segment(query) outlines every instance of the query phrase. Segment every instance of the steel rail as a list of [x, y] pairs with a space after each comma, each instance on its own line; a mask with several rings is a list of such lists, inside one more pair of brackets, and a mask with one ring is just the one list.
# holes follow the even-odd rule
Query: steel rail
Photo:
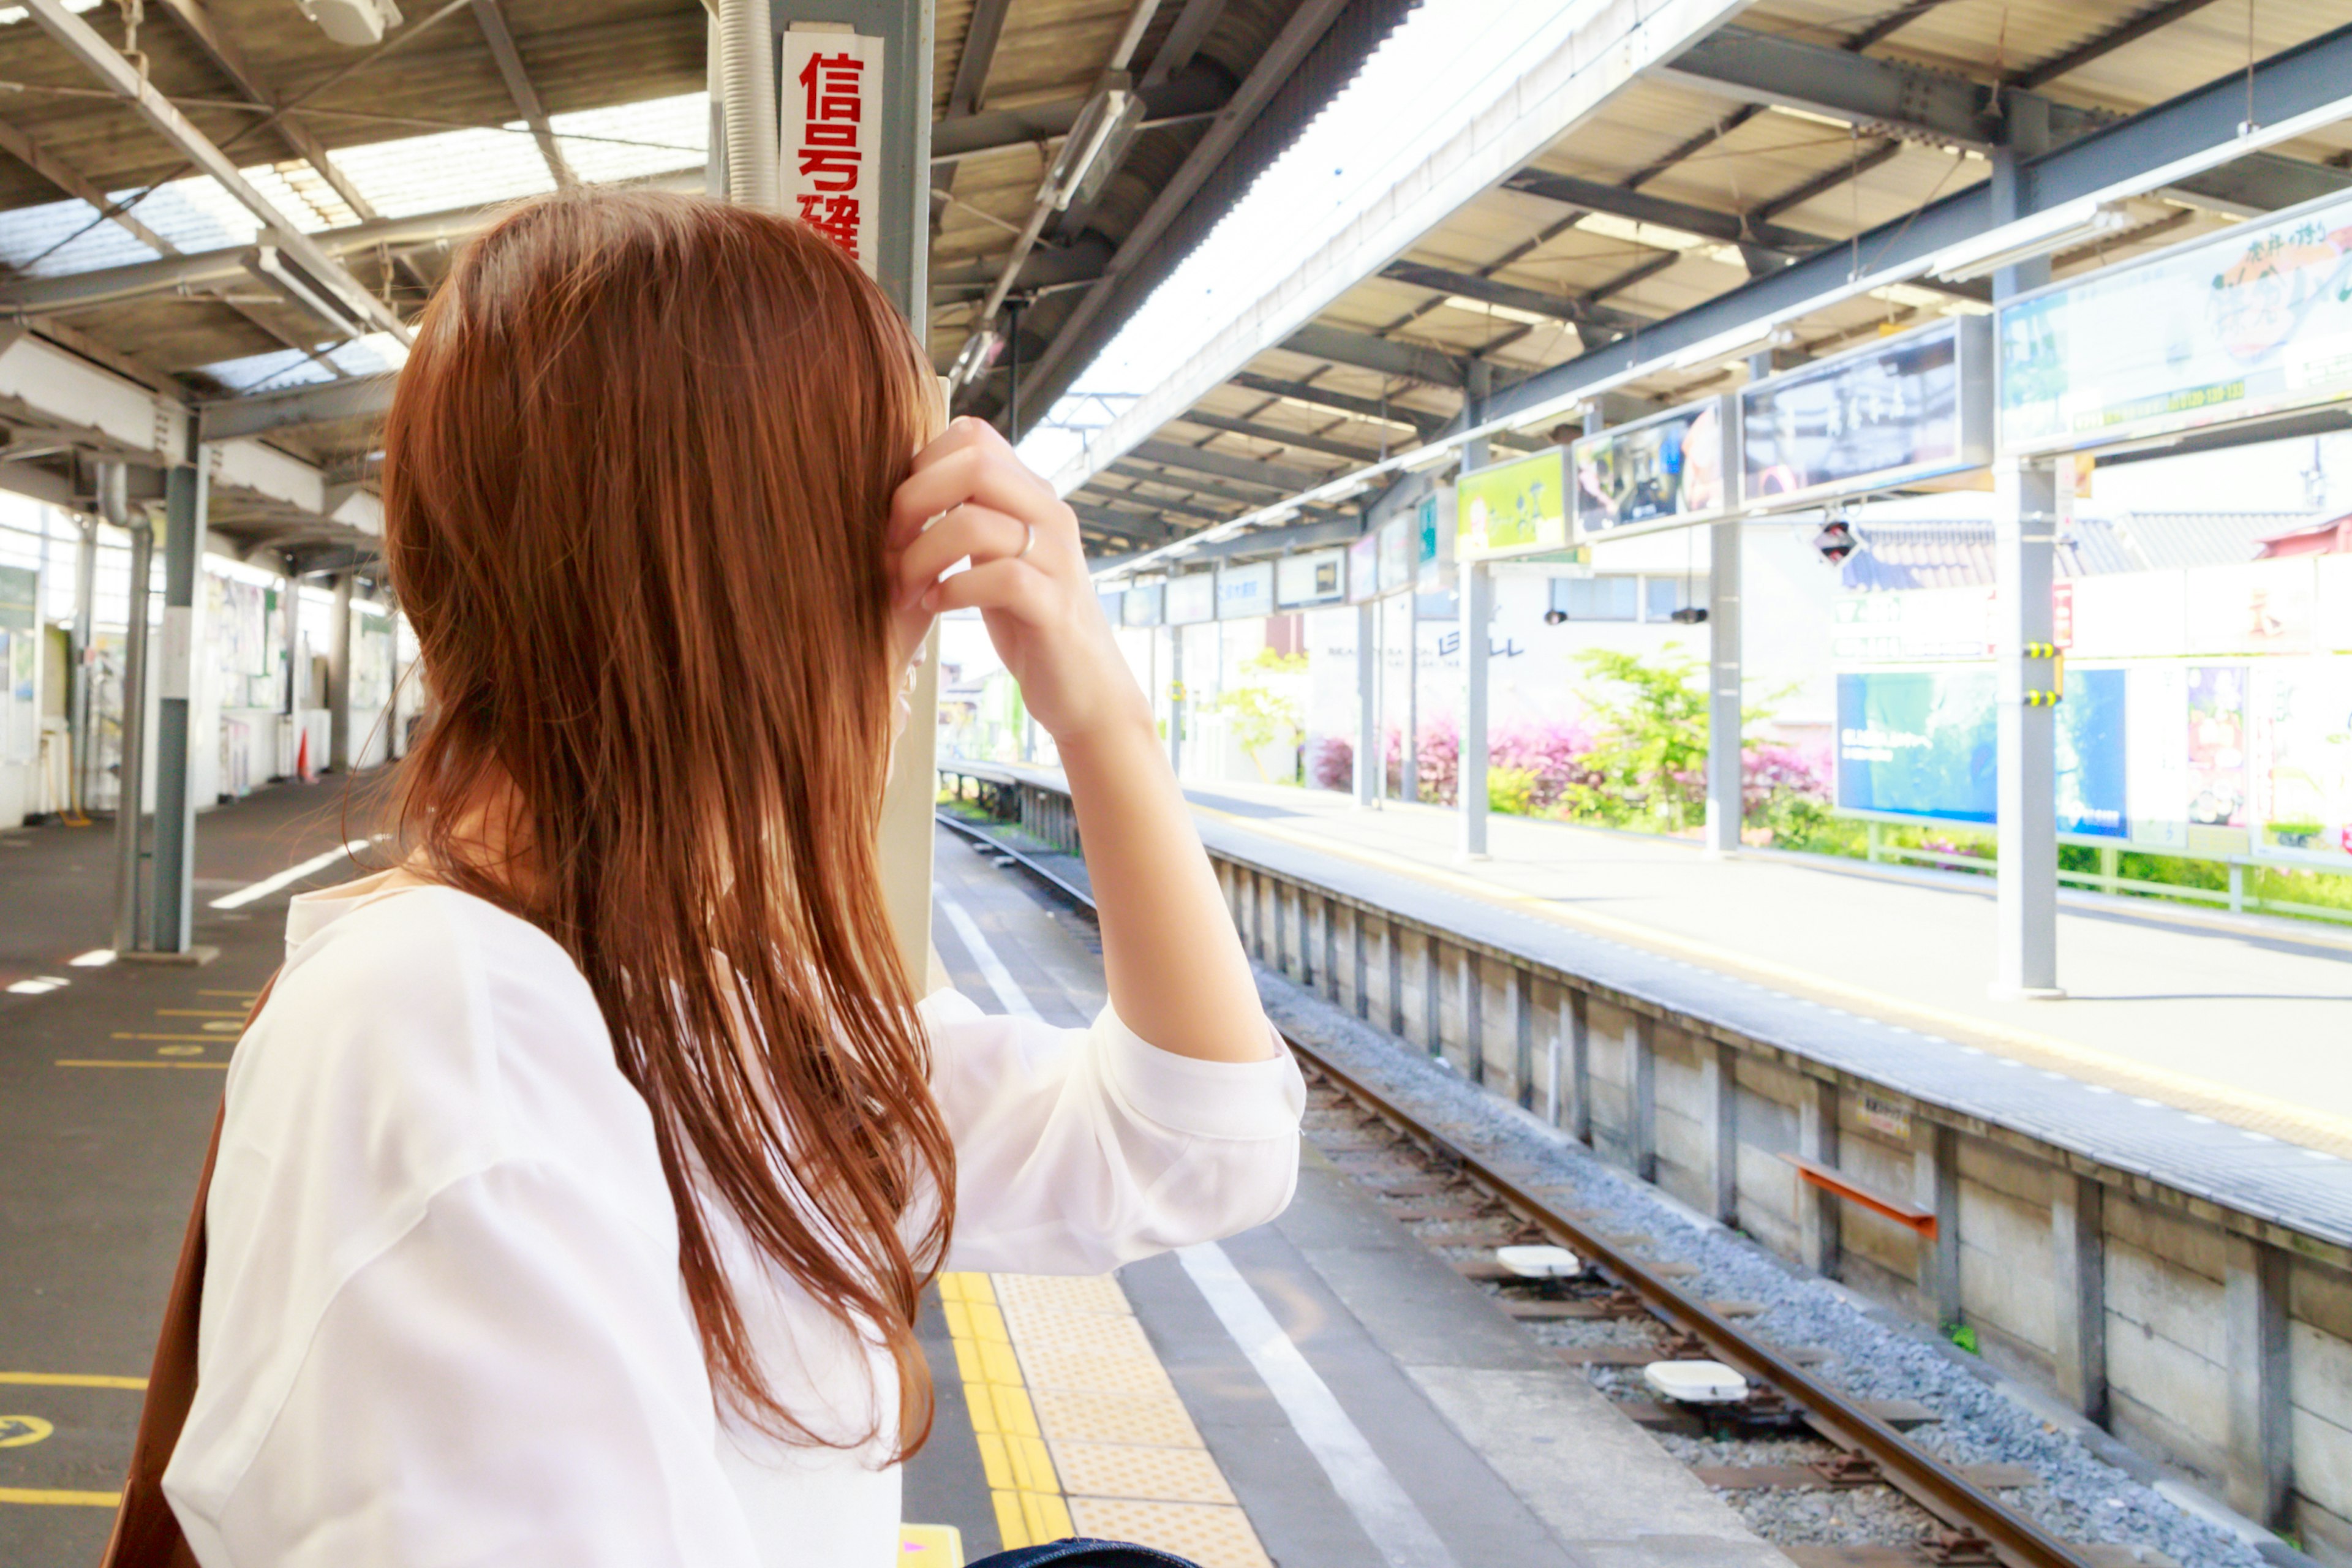
[[[1946, 1524], [1980, 1536], [2009, 1568], [2093, 1568], [2090, 1559], [1864, 1409], [1852, 1397], [1798, 1365], [1557, 1209], [1286, 1032], [1285, 1041], [1337, 1088], [1488, 1190], [1505, 1205], [1636, 1293], [1655, 1315], [1699, 1339], [1723, 1363], [1781, 1392], [1827, 1440], [1872, 1460], [1889, 1482]], [[1012, 860], [1091, 910], [1091, 895], [1050, 868], [978, 827], [941, 813], [936, 820]]]

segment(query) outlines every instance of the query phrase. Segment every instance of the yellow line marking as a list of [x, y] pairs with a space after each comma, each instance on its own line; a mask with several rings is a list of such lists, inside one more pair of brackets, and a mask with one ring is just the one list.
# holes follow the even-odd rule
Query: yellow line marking
[[996, 1301], [992, 1279], [986, 1274], [957, 1272], [938, 1277], [942, 1303], [1003, 1544], [1008, 1550], [1059, 1540], [1076, 1532]]
[[110, 1038], [123, 1040], [212, 1043], [219, 1043], [224, 1037], [217, 1034], [205, 1033], [192, 1034], [121, 1031], [111, 1033]]
[[179, 1060], [121, 1060], [66, 1058], [56, 1060], [55, 1065], [60, 1068], [171, 1068], [226, 1070], [229, 1065], [226, 1062]]
[[0, 1371], [0, 1385], [88, 1387], [143, 1391], [148, 1384], [146, 1378], [90, 1374], [54, 1373]]
[[901, 1523], [899, 1568], [964, 1568], [965, 1557], [961, 1532], [953, 1526], [914, 1523]]
[[2352, 1158], [2352, 1121], [2042, 1034], [1896, 997], [1622, 919], [1562, 908], [1549, 899], [1426, 865], [1392, 852], [1358, 847], [1194, 805], [1192, 809], [1249, 832], [1408, 877], [1562, 925], [1692, 961], [1720, 973], [1747, 975], [1790, 993], [1828, 999], [1881, 1020], [1925, 1028], [2023, 1062], [2278, 1136], [2285, 1141]]
[[53, 1435], [54, 1426], [47, 1419], [32, 1415], [0, 1415], [0, 1449], [36, 1445]]
[[156, 1009], [156, 1016], [165, 1017], [188, 1017], [241, 1019], [245, 1016], [244, 1011], [192, 1009]]
[[81, 1506], [116, 1508], [121, 1503], [121, 1493], [115, 1492], [26, 1489], [0, 1487], [0, 1504]]
[[259, 993], [251, 991], [212, 990], [198, 990], [195, 994], [206, 996], [215, 996], [244, 1000], [250, 1003]]

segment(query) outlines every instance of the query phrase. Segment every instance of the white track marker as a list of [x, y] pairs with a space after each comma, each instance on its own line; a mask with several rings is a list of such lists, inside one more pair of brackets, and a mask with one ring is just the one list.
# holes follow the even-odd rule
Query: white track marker
[[274, 875], [209, 901], [208, 908], [225, 910], [242, 908], [368, 847], [370, 839], [354, 839], [339, 847], [311, 858]]
[[941, 894], [936, 901], [1006, 1013], [1034, 1019], [1041, 1017], [1014, 979], [1002, 963], [970, 913], [957, 900]]
[[1459, 1568], [1454, 1556], [1323, 1381], [1220, 1247], [1213, 1242], [1179, 1248], [1178, 1257], [1194, 1284], [1266, 1385], [1352, 1515], [1391, 1568]]

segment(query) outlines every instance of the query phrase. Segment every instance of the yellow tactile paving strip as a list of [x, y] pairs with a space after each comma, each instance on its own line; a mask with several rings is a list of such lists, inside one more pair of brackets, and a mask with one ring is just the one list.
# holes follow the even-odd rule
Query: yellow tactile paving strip
[[1008, 1550], [1075, 1533], [1135, 1542], [1192, 1559], [1207, 1568], [1273, 1568], [1269, 1559], [1141, 1331], [1116, 1279], [961, 1273], [940, 1276], [941, 1295], [1003, 1539]]
[[1541, 897], [1381, 850], [1233, 815], [1194, 803], [1192, 810], [1273, 839], [1357, 861], [1558, 924], [1626, 942], [1889, 1022], [1918, 1027], [2000, 1055], [2308, 1147], [2352, 1159], [2352, 1121], [2042, 1034], [1897, 997], [1641, 923], [1561, 906]]

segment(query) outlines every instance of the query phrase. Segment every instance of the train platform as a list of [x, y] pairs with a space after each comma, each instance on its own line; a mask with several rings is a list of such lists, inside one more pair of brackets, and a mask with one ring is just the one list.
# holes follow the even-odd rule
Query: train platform
[[[930, 1568], [1075, 1530], [1146, 1541], [1219, 1568], [1445, 1568], [1504, 1561], [1536, 1568], [1789, 1568], [1728, 1507], [1399, 1225], [1365, 1191], [1310, 1150], [1296, 1204], [1271, 1226], [1093, 1280], [951, 1273], [931, 1293], [921, 1327], [941, 1398], [934, 1436], [907, 1469], [905, 1563]], [[68, 1568], [97, 1559], [129, 1448], [159, 1309], [231, 1042], [252, 995], [275, 962], [287, 898], [349, 875], [339, 788], [270, 790], [206, 816], [197, 936], [219, 954], [205, 966], [71, 965], [103, 933], [103, 899], [67, 897], [95, 879], [73, 868], [102, 837], [94, 830], [36, 829], [7, 853], [55, 878], [61, 899], [37, 924], [16, 903], [3, 939], [14, 971], [69, 984], [0, 994], [0, 1561], [16, 1568]], [[1103, 981], [1090, 922], [949, 835], [939, 845], [937, 944], [958, 985], [987, 1006], [1080, 1024], [1102, 1005]]]

